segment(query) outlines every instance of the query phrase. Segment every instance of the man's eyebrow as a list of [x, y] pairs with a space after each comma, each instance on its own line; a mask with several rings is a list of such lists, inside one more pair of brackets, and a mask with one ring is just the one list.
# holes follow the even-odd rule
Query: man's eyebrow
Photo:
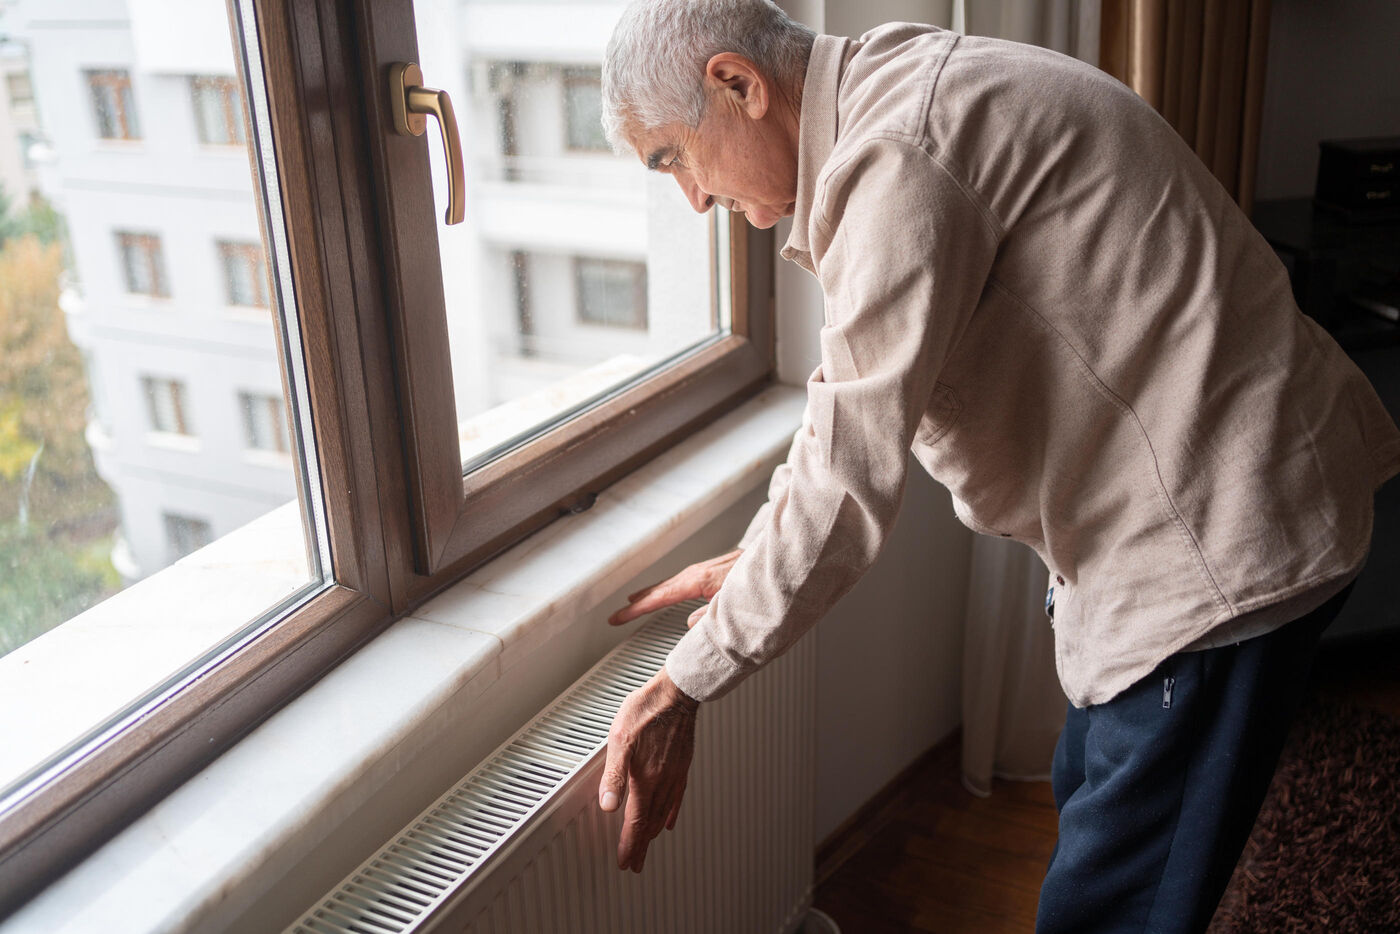
[[646, 165], [649, 170], [658, 170], [662, 164], [662, 160], [674, 151], [674, 146], [668, 146], [657, 150], [650, 154], [646, 160]]

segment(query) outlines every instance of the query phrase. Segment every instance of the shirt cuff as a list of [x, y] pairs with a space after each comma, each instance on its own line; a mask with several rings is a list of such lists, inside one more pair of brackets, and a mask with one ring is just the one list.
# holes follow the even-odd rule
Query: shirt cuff
[[696, 701], [707, 702], [722, 696], [744, 679], [748, 673], [732, 664], [713, 644], [706, 635], [705, 623], [710, 617], [708, 613], [703, 619], [686, 633], [669, 654], [665, 666], [668, 676], [679, 689]]

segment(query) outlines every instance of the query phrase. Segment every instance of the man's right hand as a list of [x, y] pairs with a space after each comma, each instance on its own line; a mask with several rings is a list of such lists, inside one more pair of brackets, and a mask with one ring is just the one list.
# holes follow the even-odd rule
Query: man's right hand
[[[700, 598], [708, 601], [719, 591], [729, 572], [742, 554], [741, 549], [689, 566], [671, 578], [628, 596], [628, 605], [615, 612], [607, 621], [612, 625], [620, 625], [646, 614], [685, 600]], [[705, 614], [707, 607], [700, 607], [691, 614], [686, 624], [692, 628]]]

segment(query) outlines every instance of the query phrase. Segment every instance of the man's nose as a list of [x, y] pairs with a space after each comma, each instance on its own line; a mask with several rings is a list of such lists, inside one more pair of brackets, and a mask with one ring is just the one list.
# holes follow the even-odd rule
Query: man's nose
[[702, 214], [708, 211], [714, 202], [713, 198], [702, 190], [694, 180], [687, 177], [676, 176], [676, 181], [695, 211]]

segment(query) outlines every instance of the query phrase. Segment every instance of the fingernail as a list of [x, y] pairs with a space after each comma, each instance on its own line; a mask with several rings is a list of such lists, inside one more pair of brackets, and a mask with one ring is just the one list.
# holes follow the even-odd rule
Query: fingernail
[[617, 794], [611, 791], [607, 791], [602, 794], [600, 803], [601, 807], [604, 811], [612, 811], [616, 809], [619, 803]]

